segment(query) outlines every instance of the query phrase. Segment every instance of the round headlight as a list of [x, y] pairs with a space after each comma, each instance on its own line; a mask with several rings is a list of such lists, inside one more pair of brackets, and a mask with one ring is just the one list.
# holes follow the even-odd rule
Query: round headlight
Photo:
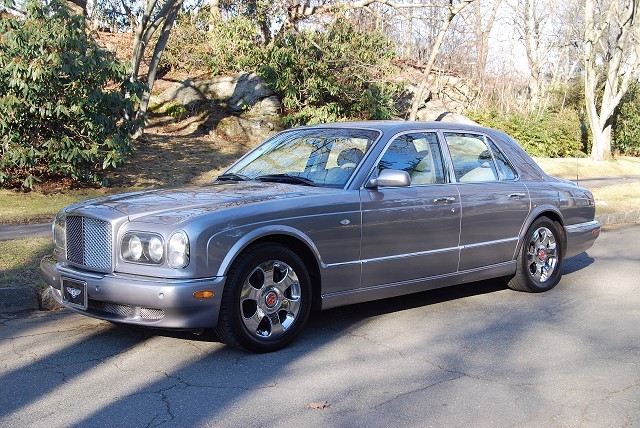
[[189, 263], [189, 242], [185, 232], [176, 232], [170, 237], [168, 247], [168, 263], [171, 268], [185, 268]]
[[161, 239], [153, 235], [149, 240], [148, 244], [148, 248], [149, 256], [151, 260], [157, 263], [161, 261], [163, 257], [164, 253], [163, 244]]
[[129, 240], [129, 253], [132, 259], [137, 261], [141, 258], [143, 251], [142, 243], [139, 237], [135, 235], [132, 235]]

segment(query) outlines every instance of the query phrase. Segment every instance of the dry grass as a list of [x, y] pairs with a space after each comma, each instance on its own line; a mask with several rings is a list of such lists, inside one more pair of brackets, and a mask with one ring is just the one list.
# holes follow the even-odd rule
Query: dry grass
[[599, 214], [606, 214], [618, 212], [623, 212], [640, 209], [640, 183], [636, 182], [620, 184], [617, 185], [602, 187], [591, 189], [596, 201], [596, 212]]
[[46, 255], [52, 254], [52, 247], [51, 238], [46, 238], [30, 238], [6, 241], [0, 241], [0, 287], [8, 287], [28, 284], [34, 287], [41, 287], [45, 285], [39, 269], [39, 261]]

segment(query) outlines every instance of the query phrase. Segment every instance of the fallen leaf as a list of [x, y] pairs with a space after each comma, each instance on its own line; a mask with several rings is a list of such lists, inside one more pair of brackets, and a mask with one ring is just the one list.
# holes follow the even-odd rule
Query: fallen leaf
[[309, 404], [309, 408], [317, 410], [322, 409], [328, 408], [330, 405], [331, 404], [327, 401], [323, 401], [319, 402], [313, 402]]

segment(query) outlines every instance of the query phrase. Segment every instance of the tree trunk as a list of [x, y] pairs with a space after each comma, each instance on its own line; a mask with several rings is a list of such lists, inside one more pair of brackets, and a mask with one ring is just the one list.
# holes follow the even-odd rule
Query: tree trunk
[[[611, 141], [612, 135], [611, 122], [616, 109], [627, 90], [632, 79], [640, 69], [640, 56], [637, 50], [637, 42], [632, 32], [638, 32], [638, 0], [627, 0], [625, 10], [619, 11], [617, 0], [610, 0], [606, 13], [602, 18], [602, 22], [595, 22], [596, 14], [593, 0], [585, 0], [585, 34], [584, 38], [585, 98], [587, 115], [592, 137], [592, 146], [591, 157], [595, 160], [606, 160], [611, 158]], [[608, 58], [605, 68], [606, 75], [604, 89], [599, 110], [597, 100], [597, 85], [600, 79], [598, 55]], [[598, 51], [605, 47], [605, 51]]]
[[412, 101], [409, 118], [409, 120], [414, 121], [416, 120], [418, 111], [424, 100], [425, 92], [428, 85], [428, 79], [434, 66], [446, 33], [454, 17], [470, 3], [475, 0], [462, 0], [460, 4], [455, 8], [449, 7], [444, 18], [441, 22], [438, 32], [430, 51], [429, 58], [425, 67], [415, 95]]
[[147, 86], [143, 92], [137, 114], [140, 124], [133, 137], [138, 138], [144, 131], [145, 121], [151, 94], [156, 77], [157, 69], [174, 23], [177, 16], [183, 4], [183, 0], [172, 0], [170, 8], [164, 20], [161, 32], [155, 47], [151, 60], [147, 77]]

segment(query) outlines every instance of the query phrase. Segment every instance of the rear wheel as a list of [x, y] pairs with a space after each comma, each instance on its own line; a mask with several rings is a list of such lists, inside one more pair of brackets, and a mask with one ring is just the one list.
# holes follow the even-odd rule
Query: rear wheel
[[278, 244], [268, 243], [257, 245], [241, 255], [230, 270], [223, 294], [218, 324], [215, 330], [219, 338], [227, 344], [256, 352], [271, 352], [282, 348], [289, 344], [300, 332], [307, 320], [311, 305], [311, 285], [308, 271], [302, 260], [288, 248]]
[[559, 283], [561, 276], [562, 254], [562, 237], [559, 224], [546, 217], [540, 217], [534, 221], [527, 231], [518, 256], [516, 274], [508, 281], [508, 286], [514, 290], [532, 292], [541, 292], [549, 290]]

